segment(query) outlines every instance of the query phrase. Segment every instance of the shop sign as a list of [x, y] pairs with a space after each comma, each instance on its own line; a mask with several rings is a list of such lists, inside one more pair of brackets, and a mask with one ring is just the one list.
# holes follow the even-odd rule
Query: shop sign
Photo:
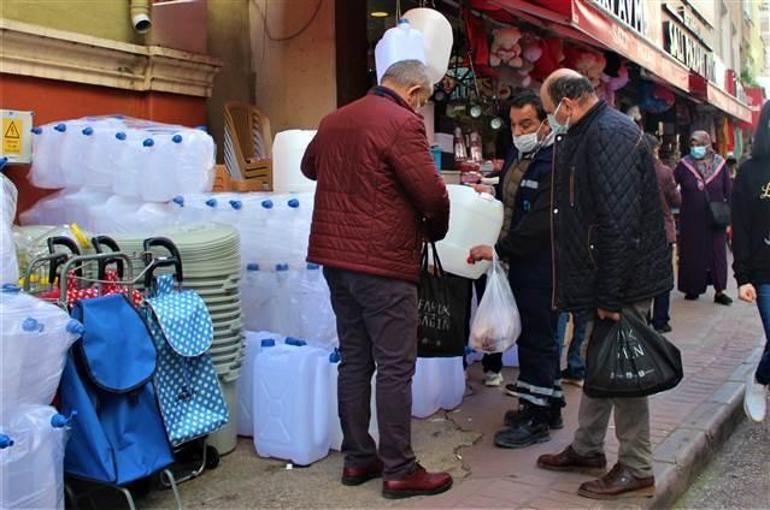
[[644, 35], [646, 29], [645, 0], [592, 0], [592, 2], [606, 12], [610, 14], [640, 34]]
[[693, 71], [712, 82], [716, 82], [716, 75], [714, 54], [693, 36], [689, 32], [687, 28], [672, 20], [663, 22], [664, 42], [664, 49], [671, 55]]

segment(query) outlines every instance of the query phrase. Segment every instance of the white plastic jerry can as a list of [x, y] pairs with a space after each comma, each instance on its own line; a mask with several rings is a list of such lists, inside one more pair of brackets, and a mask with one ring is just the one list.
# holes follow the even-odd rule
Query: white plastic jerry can
[[329, 416], [330, 396], [328, 351], [309, 346], [302, 340], [287, 338], [283, 344], [264, 349], [256, 358], [254, 381], [254, 423], [253, 442], [258, 455], [288, 460], [299, 465], [308, 465], [326, 456], [329, 450]]
[[425, 64], [426, 62], [426, 56], [424, 40], [421, 32], [411, 27], [410, 23], [407, 19], [402, 19], [397, 26], [389, 29], [385, 32], [382, 38], [377, 44], [375, 48], [375, 60], [378, 83], [381, 83], [383, 76], [390, 66], [397, 62], [408, 60], [417, 60]]

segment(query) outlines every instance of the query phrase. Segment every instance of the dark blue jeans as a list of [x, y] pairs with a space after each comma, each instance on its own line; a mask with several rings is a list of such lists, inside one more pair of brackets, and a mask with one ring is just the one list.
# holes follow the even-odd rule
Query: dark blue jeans
[[756, 374], [756, 378], [759, 383], [765, 385], [770, 385], [770, 284], [764, 284], [757, 287], [758, 297], [757, 303], [764, 328], [766, 339], [764, 352], [757, 369]]
[[[581, 354], [581, 348], [586, 336], [586, 328], [590, 318], [590, 313], [585, 311], [573, 314], [574, 320], [574, 326], [573, 335], [568, 347], [567, 360], [567, 373], [571, 378], [582, 379], [585, 377], [585, 366]], [[556, 336], [560, 357], [564, 344], [567, 324], [569, 317], [569, 313], [562, 313], [559, 318]]]

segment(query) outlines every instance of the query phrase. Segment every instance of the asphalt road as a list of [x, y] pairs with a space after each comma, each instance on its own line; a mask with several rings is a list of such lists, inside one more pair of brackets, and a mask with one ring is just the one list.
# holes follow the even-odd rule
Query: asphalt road
[[677, 509], [695, 509], [699, 510], [714, 509], [770, 509], [770, 419], [761, 424], [750, 423], [747, 419], [736, 430], [720, 452], [676, 505]]

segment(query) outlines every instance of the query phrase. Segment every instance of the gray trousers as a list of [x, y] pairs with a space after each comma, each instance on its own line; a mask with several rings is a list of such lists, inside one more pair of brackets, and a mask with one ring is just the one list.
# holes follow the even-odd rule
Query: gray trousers
[[[604, 453], [604, 442], [608, 427], [610, 415], [614, 411], [615, 432], [619, 443], [618, 461], [628, 467], [636, 477], [653, 477], [653, 462], [650, 435], [650, 419], [648, 398], [617, 398], [613, 399], [591, 398], [582, 393], [578, 418], [579, 424], [571, 447], [579, 454], [586, 455]], [[641, 312], [643, 317], [647, 315], [650, 307], [650, 302], [637, 303], [634, 307]], [[590, 343], [594, 324], [592, 320], [587, 326], [587, 333]]]
[[[384, 465], [383, 478], [387, 480], [400, 479], [412, 472], [415, 465], [415, 456], [411, 446], [412, 379], [414, 374], [417, 351], [418, 303], [416, 284], [404, 281], [326, 267], [323, 271], [330, 288], [332, 305], [336, 316], [341, 355], [338, 385], [339, 414], [343, 432], [342, 448], [346, 467], [363, 467], [376, 460], [378, 454]], [[370, 422], [371, 382], [376, 367], [377, 373], [376, 401], [380, 437], [379, 452], [373, 439], [368, 432]]]

